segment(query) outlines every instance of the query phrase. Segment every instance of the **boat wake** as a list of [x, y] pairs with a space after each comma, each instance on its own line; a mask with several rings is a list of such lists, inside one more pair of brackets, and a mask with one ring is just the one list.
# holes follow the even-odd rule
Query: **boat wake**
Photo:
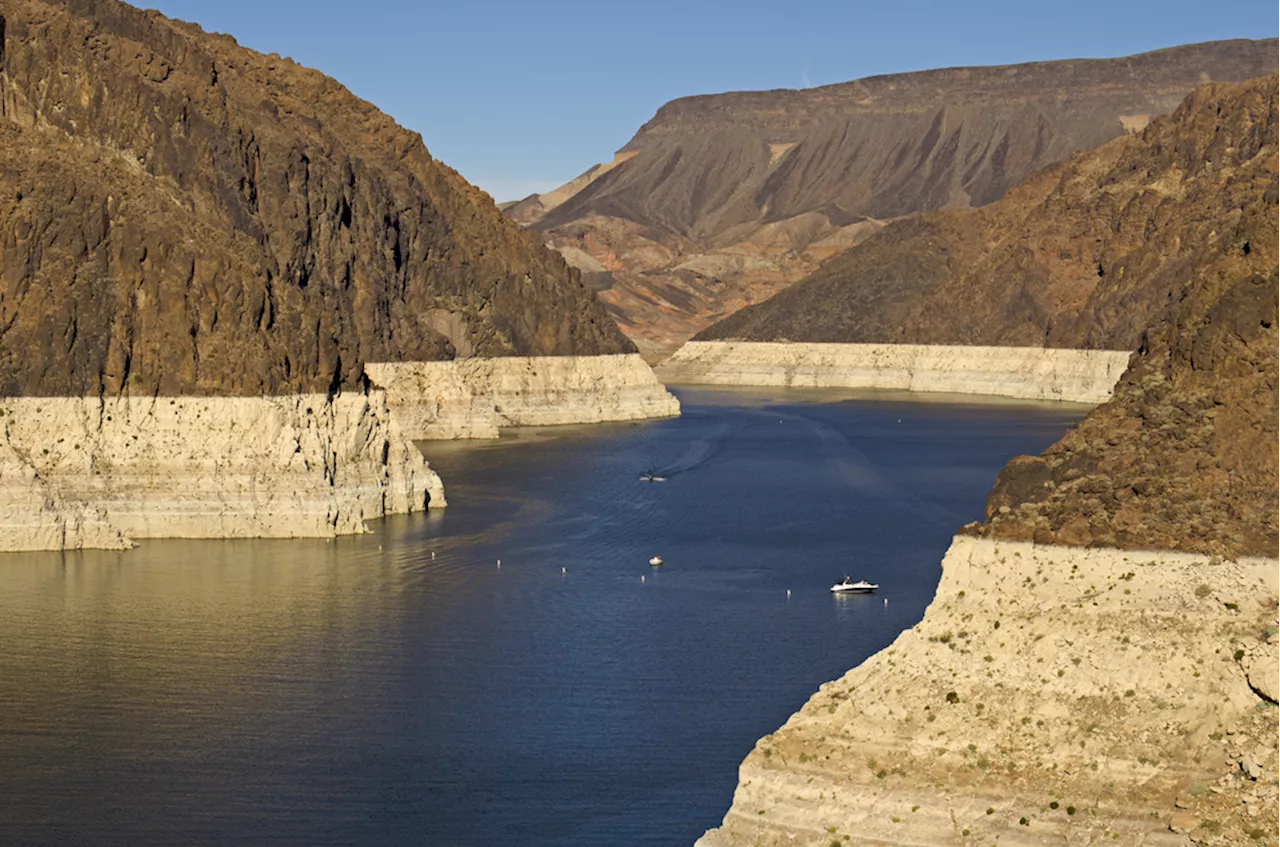
[[716, 427], [705, 436], [692, 441], [684, 453], [673, 462], [640, 475], [641, 481], [664, 482], [678, 475], [694, 470], [710, 461], [723, 447], [731, 427], [726, 423]]

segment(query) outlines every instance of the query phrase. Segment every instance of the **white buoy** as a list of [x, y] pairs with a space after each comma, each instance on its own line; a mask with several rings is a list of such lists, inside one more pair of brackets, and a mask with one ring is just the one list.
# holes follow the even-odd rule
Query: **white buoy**
[[497, 569], [501, 569], [501, 559], [497, 560]]
[[790, 598], [791, 596], [791, 590], [789, 589], [787, 589], [787, 597]]
[[884, 598], [883, 602], [885, 607], [886, 606], [888, 605], [888, 599], [886, 598]]
[[562, 575], [567, 573], [567, 568], [562, 566]]
[[641, 579], [642, 585], [645, 581], [645, 577], [646, 576], [642, 575]]
[[431, 557], [433, 561], [436, 557], [436, 554], [433, 550], [431, 553]]

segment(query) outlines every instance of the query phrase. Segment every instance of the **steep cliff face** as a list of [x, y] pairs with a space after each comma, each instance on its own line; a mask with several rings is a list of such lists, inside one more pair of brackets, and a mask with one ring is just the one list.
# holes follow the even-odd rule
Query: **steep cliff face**
[[559, 192], [519, 204], [511, 211], [545, 231], [549, 241], [586, 272], [594, 272], [613, 313], [641, 346], [668, 346], [742, 305], [762, 300], [812, 270], [822, 261], [869, 236], [886, 221], [911, 213], [988, 204], [1044, 166], [1120, 135], [1141, 130], [1153, 117], [1168, 114], [1192, 88], [1209, 80], [1237, 81], [1271, 72], [1277, 67], [1275, 41], [1203, 43], [1119, 59], [1063, 61], [988, 68], [961, 68], [877, 77], [801, 91], [742, 92], [679, 99], [662, 107], [608, 167], [591, 170]]
[[769, 301], [744, 310], [698, 334], [700, 340], [718, 339], [1012, 345], [1135, 350], [1148, 326], [1167, 319], [1197, 277], [1222, 271], [1238, 277], [1275, 267], [1276, 139], [1275, 77], [1234, 86], [1200, 88], [1169, 117], [1158, 120], [1138, 136], [1122, 138], [1036, 174], [1002, 200], [982, 209], [944, 212], [896, 222]]
[[1119, 378], [1126, 369], [1131, 355], [1121, 351], [1077, 350], [1013, 347], [882, 344], [818, 344], [799, 342], [710, 342], [690, 341], [655, 370], [665, 382], [680, 384], [888, 389], [925, 393], [967, 394], [1094, 404], [1108, 401]]
[[1168, 118], [1153, 123], [1138, 137], [1120, 139], [1044, 171], [985, 209], [938, 213], [894, 224], [798, 285], [705, 331], [698, 338], [742, 337], [765, 340], [1021, 345], [1136, 350], [1113, 400], [1096, 410], [1043, 457], [1021, 457], [1007, 467], [991, 496], [982, 534], [1050, 543], [1193, 550], [1219, 554], [1272, 553], [1276, 550], [1277, 404], [1277, 77], [1272, 76], [1244, 83], [1198, 89]]
[[941, 847], [945, 845], [1118, 845], [1122, 847], [1177, 847], [1277, 843], [1276, 559], [1223, 562], [1190, 554], [1078, 549], [957, 537], [944, 559], [941, 585], [923, 620], [886, 649], [822, 688], [777, 731], [760, 740], [743, 763], [732, 806], [720, 827], [706, 834], [698, 847], [831, 847], [838, 844], [884, 847]]
[[[498, 212], [489, 198], [429, 155], [420, 139], [318, 72], [238, 47], [233, 39], [110, 0], [0, 0], [0, 550], [127, 546], [136, 538], [330, 535], [362, 531], [367, 519], [444, 504], [443, 488], [365, 373], [365, 364], [538, 355], [569, 359], [634, 351], [577, 273]], [[670, 400], [645, 369], [654, 397]]]
[[502, 217], [487, 197], [429, 155], [419, 138], [323, 75], [282, 58], [240, 49], [233, 39], [110, 0], [0, 0], [0, 396], [158, 394], [253, 395], [362, 388], [365, 361], [436, 360], [461, 355], [556, 355], [630, 352], [633, 348], [609, 321], [593, 294], [563, 262]]
[[[1097, 226], [1085, 218], [1055, 218], [1103, 262], [1102, 296], [1061, 314], [1088, 345], [1095, 337], [1128, 338], [1137, 346], [1115, 394], [1041, 457], [1018, 457], [1002, 473], [988, 501], [986, 521], [955, 538], [934, 600], [917, 626], [846, 676], [826, 685], [782, 729], [761, 741], [742, 766], [741, 781], [723, 825], [700, 843], [720, 845], [816, 845], [835, 841], [879, 845], [1001, 844], [1235, 845], [1277, 843], [1277, 82], [1275, 78], [1196, 91], [1170, 120], [1056, 170], [1052, 190], [1017, 218], [1004, 218], [1016, 239], [1006, 256], [1052, 257], [1040, 239], [1057, 213], [1083, 208], [1098, 216]], [[971, 229], [980, 247], [939, 277], [936, 292], [983, 278], [967, 274], [999, 234]], [[970, 299], [1006, 297], [999, 273], [1016, 271], [1002, 260], [990, 264], [991, 294], [981, 287], [966, 289]], [[927, 288], [954, 321], [981, 321], [988, 305], [966, 309]], [[1051, 273], [1028, 293], [1054, 292]], [[914, 226], [939, 234], [936, 217]], [[944, 219], [961, 232], [967, 217]]]

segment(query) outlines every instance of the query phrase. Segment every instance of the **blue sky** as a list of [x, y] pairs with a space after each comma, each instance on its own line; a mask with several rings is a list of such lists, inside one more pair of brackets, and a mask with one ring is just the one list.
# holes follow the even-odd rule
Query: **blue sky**
[[326, 72], [409, 127], [421, 132], [432, 153], [502, 201], [554, 187], [613, 154], [667, 100], [690, 94], [821, 85], [877, 74], [959, 65], [999, 64], [1060, 58], [1117, 56], [1189, 42], [1240, 37], [1274, 37], [1280, 28], [1275, 0], [1166, 0], [1162, 2], [994, 0], [963, 2], [714, 2], [654, 0], [619, 2], [468, 0], [417, 3], [410, 0], [152, 0], [158, 10], [234, 36], [246, 47], [285, 55]]

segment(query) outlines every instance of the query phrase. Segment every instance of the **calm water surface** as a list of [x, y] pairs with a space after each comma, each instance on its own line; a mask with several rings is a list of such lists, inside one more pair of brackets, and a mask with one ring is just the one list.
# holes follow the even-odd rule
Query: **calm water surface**
[[[1081, 407], [924, 403], [890, 395], [846, 401], [830, 393], [683, 391], [684, 417], [664, 422], [526, 431], [493, 443], [422, 445], [448, 486], [448, 510], [379, 522], [371, 535], [326, 541], [150, 541], [128, 553], [0, 554], [0, 842], [22, 844], [174, 844], [687, 845], [720, 819], [730, 803], [738, 765], [757, 738], [777, 728], [822, 682], [837, 677], [918, 621], [938, 582], [940, 559], [955, 528], [981, 515], [985, 495], [1001, 465], [1016, 453], [1041, 451], [1083, 413]], [[882, 583], [877, 596], [833, 597], [826, 588], [846, 573]], [[669, 475], [666, 484], [637, 481], [649, 468]], [[668, 562], [659, 570], [645, 564], [655, 552]]]

